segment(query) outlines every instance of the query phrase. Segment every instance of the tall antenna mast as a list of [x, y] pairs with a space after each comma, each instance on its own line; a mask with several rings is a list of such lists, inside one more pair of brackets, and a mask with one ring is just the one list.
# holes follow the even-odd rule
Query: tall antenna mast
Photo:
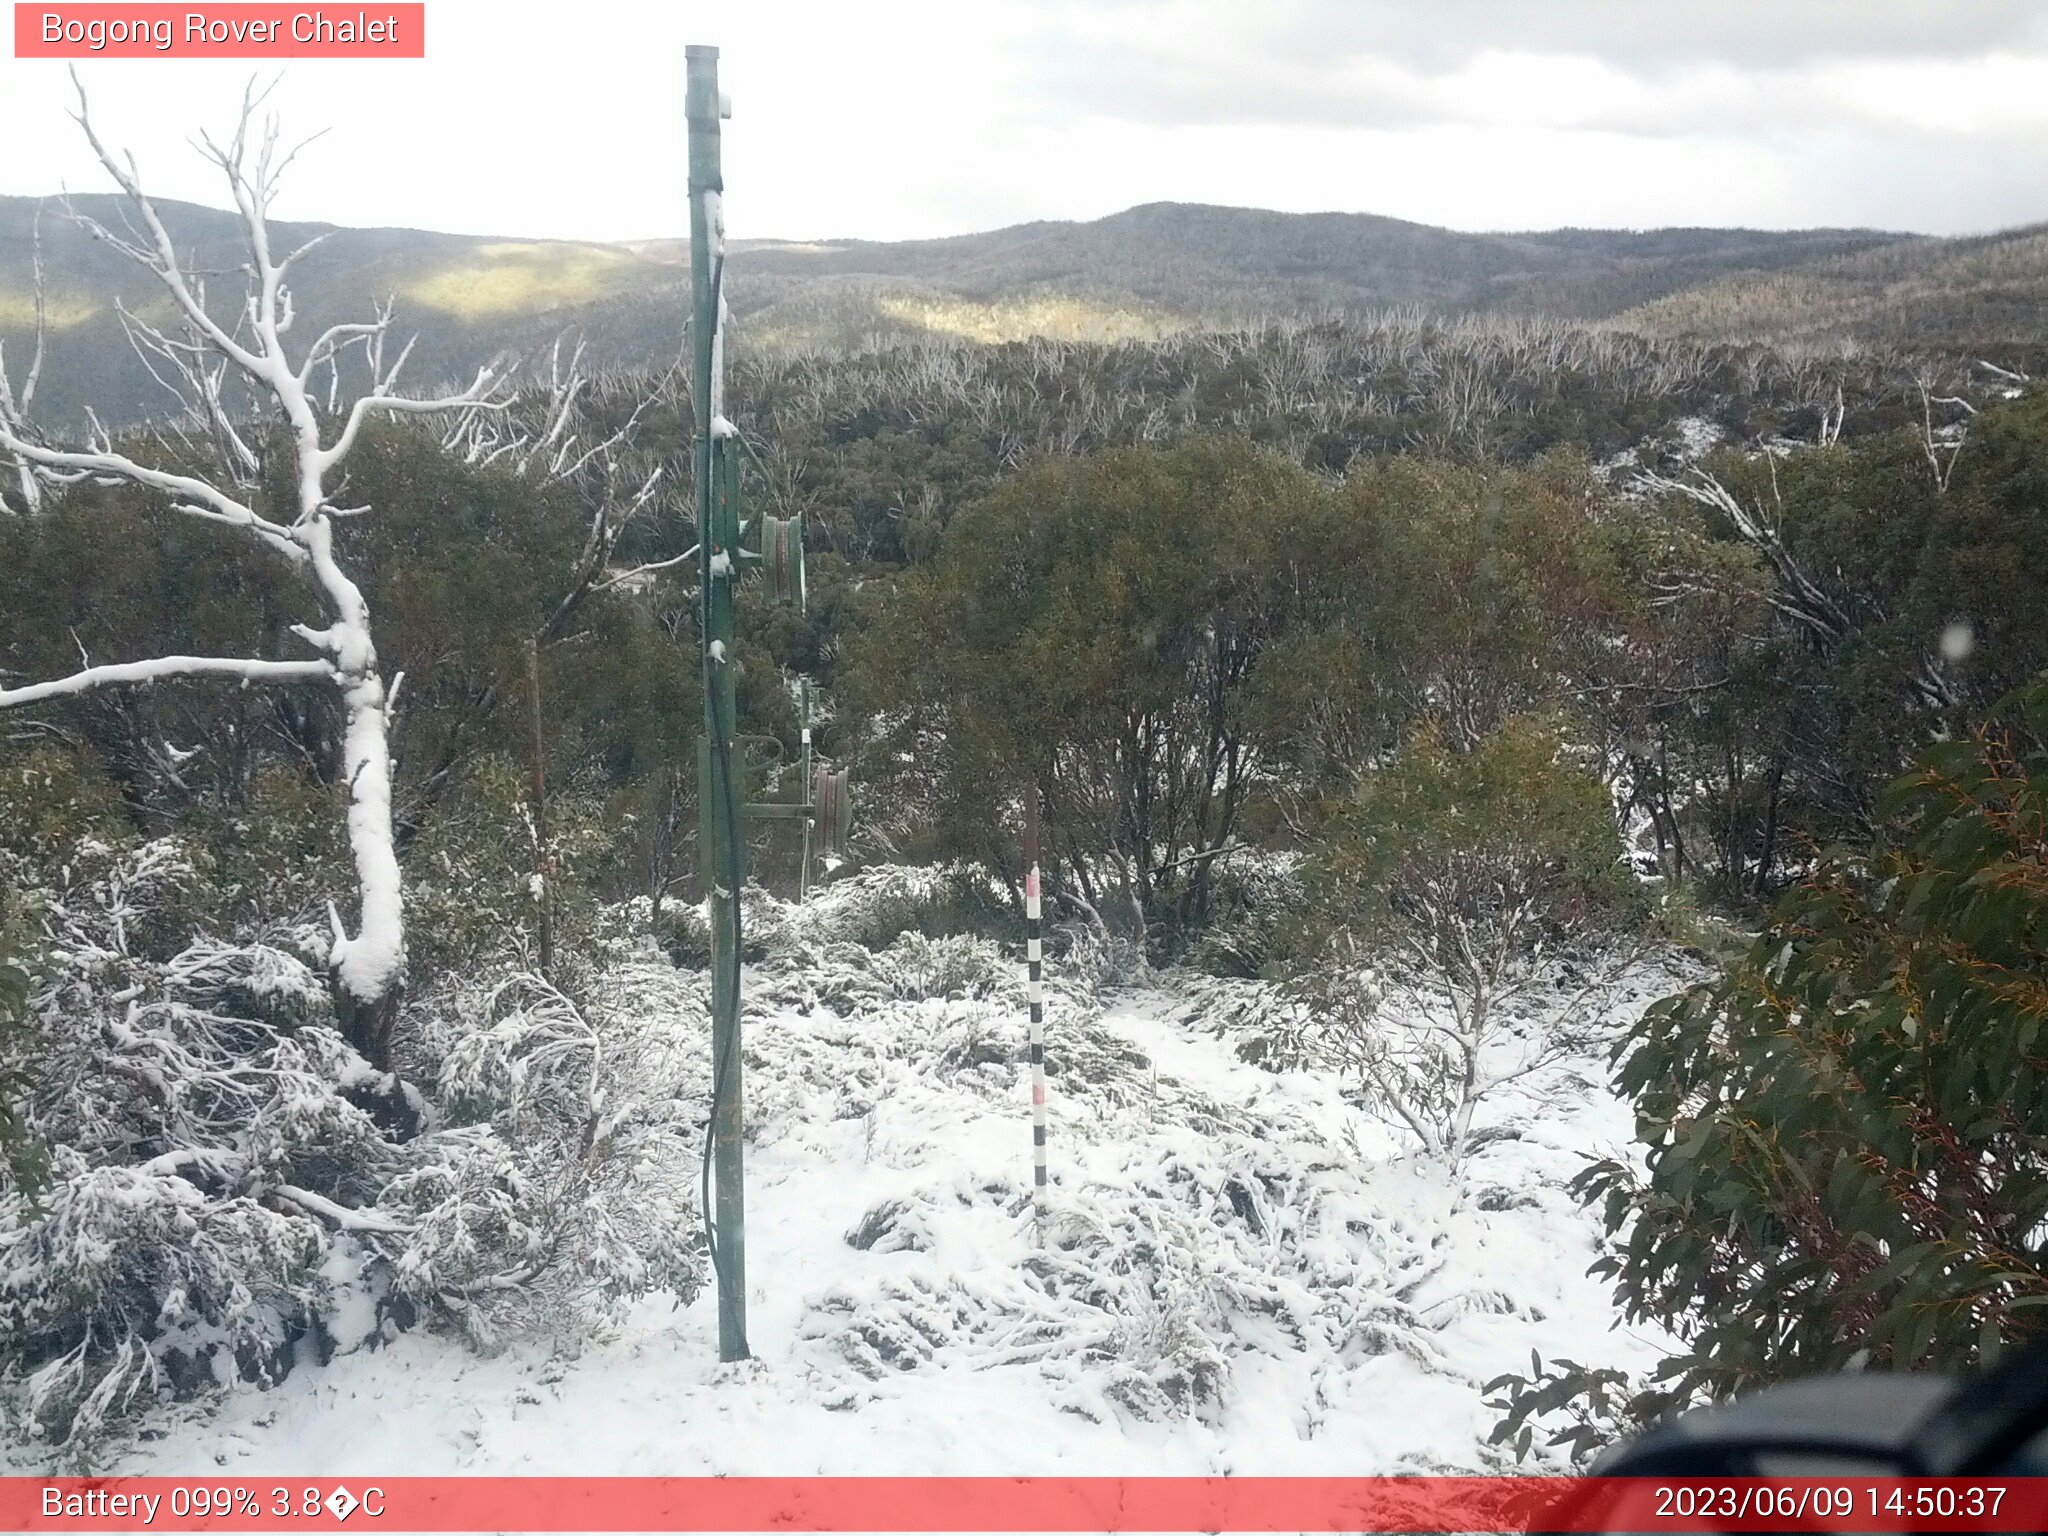
[[693, 456], [698, 544], [704, 728], [699, 741], [700, 876], [706, 888], [711, 943], [713, 1088], [710, 1127], [714, 1217], [706, 1228], [718, 1293], [720, 1360], [747, 1359], [742, 1087], [739, 1017], [740, 973], [740, 893], [744, 877], [742, 807], [734, 773], [736, 710], [733, 601], [739, 566], [737, 458], [728, 448], [733, 432], [723, 413], [724, 238], [722, 206], [721, 121], [727, 114], [718, 86], [718, 49], [694, 44], [686, 49], [694, 422]]
[[711, 942], [712, 1095], [703, 1198], [706, 1236], [718, 1295], [720, 1359], [732, 1362], [750, 1357], [746, 1321], [743, 1081], [740, 1026], [741, 960], [741, 892], [745, 883], [746, 820], [800, 820], [804, 830], [800, 897], [807, 890], [813, 825], [827, 857], [844, 858], [853, 818], [847, 770], [812, 764], [810, 683], [802, 683], [803, 774], [797, 802], [745, 803], [738, 779], [734, 593], [741, 572], [759, 567], [773, 601], [805, 607], [802, 516], [758, 518], [759, 552], [742, 548], [746, 524], [740, 516], [741, 454], [753, 452], [724, 413], [725, 254], [722, 206], [721, 122], [731, 114], [718, 87], [718, 49], [694, 44], [686, 49], [690, 222], [693, 461], [704, 721], [699, 740], [699, 873], [705, 892]]

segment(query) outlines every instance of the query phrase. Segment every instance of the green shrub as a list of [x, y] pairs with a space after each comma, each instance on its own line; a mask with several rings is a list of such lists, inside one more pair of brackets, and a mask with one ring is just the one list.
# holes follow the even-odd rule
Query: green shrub
[[[416, 985], [484, 958], [534, 963], [543, 888], [537, 881], [528, 778], [508, 757], [490, 756], [469, 765], [405, 854], [410, 968]], [[606, 848], [606, 833], [590, 797], [569, 791], [549, 794], [546, 832], [553, 872], [544, 884], [554, 921], [558, 954], [580, 949], [596, 921], [591, 869]]]
[[1454, 1163], [1464, 1154], [1481, 1100], [1501, 1084], [1553, 1065], [1581, 1047], [1586, 1005], [1600, 988], [1590, 986], [1524, 1036], [1514, 1065], [1490, 1059], [1511, 1015], [1509, 1001], [1544, 978], [1545, 951], [1588, 952], [1604, 948], [1635, 916], [1639, 897], [1623, 866], [1610, 802], [1601, 783], [1577, 764], [1559, 731], [1541, 718], [1515, 716], [1458, 752], [1431, 723], [1391, 761], [1366, 779], [1332, 817], [1302, 863], [1305, 909], [1283, 929], [1289, 991], [1301, 1005], [1301, 1036], [1292, 1054], [1351, 1077], [1431, 1153]]
[[1598, 1163], [1577, 1181], [1582, 1198], [1602, 1203], [1615, 1250], [1595, 1271], [1613, 1276], [1626, 1316], [1663, 1324], [1683, 1343], [1660, 1372], [1678, 1398], [1717, 1397], [1783, 1377], [1864, 1363], [1898, 1369], [1968, 1369], [2040, 1328], [2048, 1305], [2048, 1090], [2048, 751], [2048, 687], [2037, 685], [2024, 705], [2025, 721], [1931, 748], [1885, 797], [1877, 847], [1833, 852], [1784, 903], [1745, 957], [1721, 978], [1654, 1007], [1618, 1049], [1617, 1085], [1635, 1101], [1648, 1179], [1618, 1160]]
[[1283, 927], [1306, 899], [1290, 859], [1267, 857], [1240, 857], [1219, 865], [1209, 922], [1190, 944], [1186, 963], [1210, 976], [1245, 979], [1260, 978], [1278, 954]]
[[117, 843], [132, 836], [134, 829], [125, 814], [118, 787], [90, 758], [45, 744], [13, 758], [0, 757], [0, 862], [0, 882], [21, 890], [44, 871], [58, 869], [88, 842]]

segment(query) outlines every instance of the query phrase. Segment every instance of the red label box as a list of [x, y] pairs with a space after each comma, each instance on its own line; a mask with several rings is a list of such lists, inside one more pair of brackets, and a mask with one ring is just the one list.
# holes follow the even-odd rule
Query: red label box
[[2048, 1530], [2048, 1478], [1909, 1479], [1869, 1477], [1755, 1479], [1468, 1477], [684, 1477], [268, 1478], [246, 1474], [213, 1478], [113, 1477], [90, 1479], [0, 1477], [0, 1532], [173, 1531], [246, 1532], [410, 1531], [415, 1532], [897, 1532], [1670, 1532], [2016, 1532]]
[[197, 4], [41, 3], [19, 0], [14, 4], [14, 51], [16, 58], [247, 58], [251, 59], [354, 58], [416, 59], [425, 57], [425, 5], [422, 0], [327, 5], [255, 3]]

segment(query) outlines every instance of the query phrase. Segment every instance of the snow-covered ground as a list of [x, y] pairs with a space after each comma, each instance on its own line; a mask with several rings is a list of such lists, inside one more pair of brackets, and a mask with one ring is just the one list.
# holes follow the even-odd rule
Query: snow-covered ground
[[[1617, 1329], [1605, 1285], [1587, 1277], [1598, 1228], [1563, 1190], [1585, 1155], [1626, 1145], [1630, 1116], [1602, 1087], [1598, 1057], [1526, 1081], [1481, 1112], [1486, 1134], [1458, 1176], [1406, 1154], [1402, 1141], [1316, 1074], [1270, 1072], [1239, 1060], [1231, 1034], [1170, 978], [1141, 989], [1058, 994], [1048, 1012], [1054, 1199], [1043, 1248], [1032, 1243], [1028, 1093], [1018, 992], [986, 977], [945, 995], [823, 1001], [790, 974], [754, 988], [748, 1023], [750, 1363], [718, 1365], [711, 1292], [684, 1309], [643, 1303], [611, 1338], [518, 1345], [485, 1359], [455, 1340], [416, 1333], [159, 1420], [106, 1471], [298, 1474], [920, 1474], [1374, 1473], [1487, 1468], [1481, 1383], [1540, 1354], [1636, 1368], [1655, 1356], [1655, 1342]], [[1684, 979], [1662, 963], [1643, 963], [1607, 999], [1607, 1018], [1624, 1020]]]

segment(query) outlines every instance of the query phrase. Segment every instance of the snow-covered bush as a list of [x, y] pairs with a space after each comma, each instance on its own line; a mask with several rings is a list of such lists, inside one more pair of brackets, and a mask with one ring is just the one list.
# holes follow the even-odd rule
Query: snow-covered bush
[[699, 1056], [676, 1022], [702, 1020], [702, 999], [668, 966], [615, 965], [574, 994], [503, 966], [480, 968], [408, 1002], [397, 1023], [399, 1079], [374, 1072], [336, 1028], [321, 931], [279, 925], [208, 935], [203, 915], [235, 903], [210, 878], [217, 864], [179, 839], [72, 837], [61, 861], [39, 856], [52, 827], [73, 828], [90, 798], [35, 783], [36, 814], [0, 824], [0, 875], [27, 888], [39, 933], [37, 979], [16, 987], [26, 1018], [0, 1032], [0, 1085], [7, 1089], [9, 1137], [31, 1155], [0, 1159], [0, 1385], [20, 1430], [83, 1462], [118, 1421], [164, 1397], [277, 1378], [303, 1354], [351, 1349], [414, 1317], [451, 1320], [480, 1342], [527, 1323], [567, 1329], [603, 1319], [621, 1299], [661, 1287], [688, 1297], [697, 1284], [694, 1109], [704, 1098]]
[[[1428, 1372], [1449, 1371], [1436, 1335], [1457, 1318], [1454, 1308], [1421, 1313], [1407, 1298], [1442, 1266], [1430, 1232], [1413, 1230], [1374, 1197], [1370, 1171], [1334, 1145], [1305, 1158], [1315, 1132], [1298, 1119], [1235, 1116], [1170, 1081], [1158, 1089], [1161, 1137], [1131, 1129], [1121, 1169], [1098, 1163], [1092, 1176], [1061, 1188], [1039, 1245], [1023, 1253], [1021, 1266], [950, 1263], [946, 1251], [967, 1230], [1001, 1230], [1030, 1217], [1029, 1187], [1020, 1181], [958, 1176], [885, 1198], [849, 1225], [848, 1245], [904, 1258], [824, 1293], [811, 1306], [802, 1334], [872, 1381], [927, 1368], [983, 1370], [1035, 1365], [1060, 1407], [1099, 1422], [1217, 1420], [1231, 1405], [1242, 1360], [1312, 1360], [1317, 1371], [1339, 1376], [1364, 1357], [1397, 1352]], [[1125, 1109], [1084, 1081], [1069, 1090], [1088, 1112], [1114, 1122]], [[1204, 1131], [1198, 1146], [1182, 1140], [1191, 1126]]]
[[1273, 1062], [1336, 1071], [1354, 1084], [1366, 1105], [1411, 1134], [1425, 1153], [1456, 1165], [1473, 1146], [1477, 1113], [1497, 1090], [1586, 1056], [1599, 1034], [1596, 1007], [1640, 956], [1637, 947], [1579, 948], [1569, 955], [1525, 958], [1491, 977], [1475, 1008], [1471, 996], [1427, 973], [1381, 971], [1354, 954], [1348, 964], [1298, 977], [1287, 990], [1299, 1007], [1273, 1037]]
[[[1021, 1013], [1025, 1005], [1023, 961], [987, 939], [965, 936], [931, 939], [914, 932], [903, 933], [889, 946], [873, 949], [851, 942], [812, 939], [801, 915], [780, 925], [765, 944], [749, 992], [769, 1005], [807, 1009], [826, 1006], [843, 1015], [895, 1002], [940, 999], [1000, 1001]], [[1086, 992], [1086, 985], [1070, 976], [1060, 978], [1065, 987]]]
[[283, 1370], [286, 1348], [320, 1306], [322, 1226], [294, 1197], [297, 1179], [319, 1180], [344, 1197], [371, 1187], [363, 1162], [381, 1144], [367, 1115], [342, 1095], [360, 1061], [333, 1030], [324, 985], [298, 956], [262, 942], [175, 939], [202, 880], [186, 846], [166, 838], [119, 848], [87, 838], [35, 897], [46, 950], [45, 976], [29, 998], [34, 1034], [0, 1042], [0, 1074], [18, 1084], [15, 1114], [46, 1160], [35, 1178], [0, 1169], [0, 1373], [21, 1388], [17, 1405], [31, 1432], [85, 1447], [119, 1414], [168, 1392], [238, 1377], [267, 1380]]
[[1052, 924], [1047, 931], [1046, 956], [1049, 967], [1066, 980], [1091, 992], [1141, 981], [1147, 973], [1149, 963], [1144, 944], [1131, 935], [1114, 932], [1092, 919]]
[[1000, 934], [1013, 929], [1021, 938], [1021, 924], [1008, 899], [986, 873], [964, 865], [912, 866], [883, 864], [858, 871], [823, 886], [801, 910], [802, 932], [816, 940], [855, 943], [874, 949], [887, 949], [906, 933], [939, 939], [964, 934]]
[[[1578, 1005], [1544, 1010], [1534, 1037], [1519, 1027], [1528, 995], [1553, 981], [1550, 953], [1594, 954], [1634, 917], [1640, 894], [1626, 875], [1608, 793], [1579, 765], [1553, 721], [1513, 718], [1463, 749], [1433, 725], [1419, 731], [1395, 758], [1361, 783], [1324, 831], [1303, 867], [1311, 904], [1295, 927], [1290, 981], [1306, 1012], [1297, 1056], [1344, 1071], [1431, 1154], [1455, 1164], [1468, 1147], [1478, 1106], [1490, 1092], [1572, 1052], [1582, 1022]], [[1580, 1004], [1599, 991], [1590, 981], [1580, 989]]]
[[906, 933], [877, 956], [877, 973], [886, 979], [893, 995], [899, 998], [1004, 998], [1014, 1001], [1022, 994], [1018, 964], [985, 940], [961, 936], [933, 940], [916, 933]]
[[1306, 897], [1291, 855], [1246, 853], [1219, 865], [1209, 922], [1190, 944], [1185, 961], [1195, 969], [1215, 976], [1251, 979], [1261, 977], [1281, 944], [1284, 922], [1299, 911]]
[[447, 1119], [407, 1146], [404, 1165], [383, 1188], [377, 1207], [391, 1227], [362, 1234], [364, 1242], [389, 1263], [393, 1290], [416, 1303], [445, 1310], [479, 1344], [494, 1344], [508, 1329], [602, 1321], [622, 1302], [659, 1288], [689, 1300], [703, 1273], [694, 1188], [701, 1147], [694, 1110], [706, 1097], [703, 992], [667, 966], [641, 961], [609, 970], [574, 997], [540, 977], [522, 973], [491, 984], [456, 983], [433, 999], [412, 1049], [440, 1064], [431, 1081]]
[[317, 1223], [244, 1197], [215, 1199], [183, 1174], [190, 1163], [160, 1157], [140, 1166], [94, 1165], [74, 1149], [60, 1148], [42, 1196], [32, 1204], [19, 1187], [0, 1194], [0, 1333], [12, 1337], [9, 1366], [21, 1379], [20, 1409], [30, 1430], [85, 1450], [117, 1418], [167, 1392], [244, 1380], [272, 1383], [289, 1368], [291, 1346], [321, 1302], [324, 1282], [317, 1269], [325, 1241]]
[[1313, 1024], [1313, 1014], [1296, 989], [1279, 982], [1207, 974], [1200, 971], [1185, 971], [1175, 974], [1175, 993], [1182, 1001], [1181, 1020], [1228, 1039], [1241, 1061], [1285, 1065], [1300, 1060], [1302, 1035]]

